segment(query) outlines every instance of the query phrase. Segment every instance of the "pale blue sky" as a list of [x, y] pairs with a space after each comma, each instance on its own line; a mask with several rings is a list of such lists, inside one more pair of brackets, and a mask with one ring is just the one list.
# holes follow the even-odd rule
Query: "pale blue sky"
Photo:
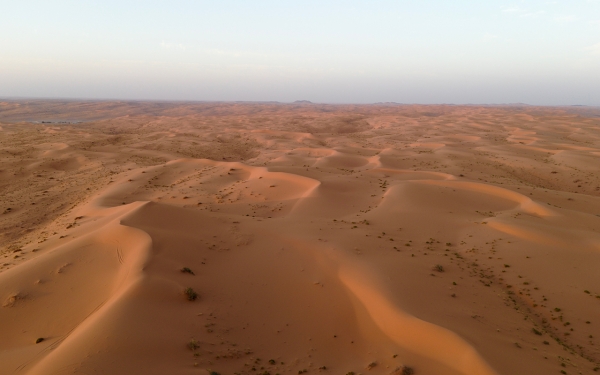
[[577, 104], [600, 105], [600, 0], [539, 1], [444, 0], [398, 1], [384, 0], [358, 1], [310, 0], [296, 1], [106, 0], [0, 0], [0, 97], [21, 97], [119, 98], [124, 99], [288, 101], [305, 99], [317, 102], [344, 103], [367, 103], [385, 101], [409, 103], [484, 103]]

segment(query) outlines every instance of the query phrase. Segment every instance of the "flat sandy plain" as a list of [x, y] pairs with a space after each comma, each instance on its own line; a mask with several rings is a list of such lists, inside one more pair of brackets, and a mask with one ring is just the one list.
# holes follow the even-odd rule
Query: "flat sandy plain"
[[[33, 375], [92, 374], [338, 374], [416, 374], [481, 375], [504, 374], [596, 374], [600, 363], [600, 109], [576, 107], [487, 106], [339, 105], [256, 103], [186, 103], [31, 101], [0, 101], [0, 373]], [[192, 288], [198, 298], [189, 301], [185, 289]]]

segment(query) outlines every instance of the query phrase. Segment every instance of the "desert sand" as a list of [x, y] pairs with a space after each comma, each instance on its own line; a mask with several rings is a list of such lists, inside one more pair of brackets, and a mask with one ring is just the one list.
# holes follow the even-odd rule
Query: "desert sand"
[[594, 374], [600, 367], [600, 109], [580, 107], [497, 106], [342, 105], [259, 103], [220, 103], [8, 100], [0, 101], [0, 373], [33, 375], [92, 374], [364, 374], [469, 375]]

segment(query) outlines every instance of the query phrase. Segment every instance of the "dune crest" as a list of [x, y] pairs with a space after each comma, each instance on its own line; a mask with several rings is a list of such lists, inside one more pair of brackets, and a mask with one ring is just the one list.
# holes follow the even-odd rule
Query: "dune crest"
[[493, 375], [497, 374], [479, 357], [477, 352], [459, 337], [451, 332], [442, 328], [413, 317], [403, 312], [394, 306], [381, 294], [380, 290], [369, 282], [367, 278], [355, 271], [344, 267], [340, 271], [339, 276], [342, 281], [366, 309], [379, 328], [396, 343], [407, 350], [415, 352], [431, 361], [440, 363], [443, 367], [443, 373]]

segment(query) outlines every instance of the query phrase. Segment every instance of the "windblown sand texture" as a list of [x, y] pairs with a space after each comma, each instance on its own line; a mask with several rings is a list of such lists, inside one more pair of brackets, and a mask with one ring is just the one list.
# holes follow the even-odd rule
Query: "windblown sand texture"
[[[404, 374], [426, 374], [471, 375], [594, 374], [600, 363], [600, 110], [589, 108], [544, 108], [524, 106], [422, 106], [383, 104], [370, 106], [260, 103], [174, 103], [39, 101], [3, 101], [0, 108], [0, 374], [52, 375], [75, 374], [313, 374]], [[192, 301], [183, 292], [190, 287], [198, 294]]]

